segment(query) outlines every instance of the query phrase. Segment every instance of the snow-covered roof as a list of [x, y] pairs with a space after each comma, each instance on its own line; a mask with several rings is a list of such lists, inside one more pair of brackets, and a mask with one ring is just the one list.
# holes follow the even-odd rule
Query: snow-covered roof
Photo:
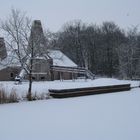
[[10, 67], [12, 67], [21, 66], [19, 61], [17, 57], [16, 56], [15, 52], [14, 51], [11, 51], [7, 52], [7, 57], [1, 61], [0, 62], [0, 70], [1, 70], [9, 66]]
[[59, 50], [48, 50], [48, 54], [53, 60], [53, 65], [59, 66], [72, 67], [77, 67], [77, 65], [69, 58], [65, 55]]
[[[42, 57], [38, 56], [35, 58], [40, 59], [46, 59], [47, 56], [47, 58], [51, 57], [53, 60], [53, 65], [59, 66], [70, 67], [77, 67], [77, 65], [69, 58], [59, 50], [48, 50], [48, 55], [46, 56], [40, 56]], [[12, 67], [21, 66], [16, 54], [14, 51], [9, 51], [6, 58], [1, 61], [0, 62], [0, 70], [1, 70], [9, 66], [10, 67]]]
[[43, 60], [46, 59], [44, 60], [49, 59], [51, 58], [46, 54], [42, 54], [42, 56], [40, 56], [40, 55], [35, 57], [35, 59], [39, 59]]

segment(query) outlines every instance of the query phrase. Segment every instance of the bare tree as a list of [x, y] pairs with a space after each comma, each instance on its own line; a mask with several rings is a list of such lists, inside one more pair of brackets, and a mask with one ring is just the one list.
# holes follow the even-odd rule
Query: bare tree
[[[140, 55], [139, 57], [140, 51], [138, 39], [139, 37], [138, 28], [136, 27], [134, 27], [130, 29], [129, 30], [127, 33], [127, 38], [126, 42], [125, 42], [119, 46], [119, 51], [118, 49], [119, 57], [119, 65], [120, 69], [119, 69], [121, 72], [121, 76], [124, 78], [131, 79], [140, 77], [139, 76], [139, 69]], [[124, 76], [125, 74], [125, 78]]]
[[[0, 27], [4, 34], [6, 42], [7, 48], [8, 46], [9, 51], [12, 51], [17, 55], [12, 57], [17, 57], [18, 60], [21, 66], [22, 72], [24, 71], [29, 77], [29, 81], [28, 96], [28, 100], [32, 100], [32, 93], [31, 95], [32, 89], [32, 77], [33, 59], [34, 55], [33, 54], [34, 48], [33, 43], [29, 43], [29, 38], [31, 30], [31, 19], [27, 17], [25, 13], [15, 9], [11, 9], [11, 13], [7, 19], [5, 21], [1, 21], [1, 23]], [[27, 48], [29, 47], [30, 45], [31, 51], [30, 53]]]

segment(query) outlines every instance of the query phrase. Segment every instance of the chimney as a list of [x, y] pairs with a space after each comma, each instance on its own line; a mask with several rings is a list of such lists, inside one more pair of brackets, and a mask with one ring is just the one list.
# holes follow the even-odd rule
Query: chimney
[[42, 56], [42, 54], [46, 51], [47, 47], [46, 49], [47, 45], [46, 47], [46, 41], [43, 31], [42, 25], [40, 20], [34, 20], [33, 24], [32, 25], [30, 37], [29, 43], [29, 48], [28, 48], [31, 52], [31, 48], [30, 47], [33, 47], [34, 49], [33, 51], [35, 55], [37, 54], [41, 56]]
[[7, 56], [6, 46], [5, 45], [4, 38], [0, 37], [0, 59], [2, 60], [6, 58]]

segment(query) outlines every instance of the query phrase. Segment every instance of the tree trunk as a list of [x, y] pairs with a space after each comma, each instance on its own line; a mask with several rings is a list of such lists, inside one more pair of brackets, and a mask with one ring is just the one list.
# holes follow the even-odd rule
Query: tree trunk
[[[33, 58], [32, 60], [33, 56], [30, 61], [30, 65], [29, 78], [29, 86], [27, 99], [30, 101], [32, 100], [32, 72], [33, 62]], [[33, 53], [32, 52], [32, 54], [33, 54]]]
[[30, 102], [32, 99], [32, 74], [30, 72], [29, 77], [29, 85], [27, 98]]

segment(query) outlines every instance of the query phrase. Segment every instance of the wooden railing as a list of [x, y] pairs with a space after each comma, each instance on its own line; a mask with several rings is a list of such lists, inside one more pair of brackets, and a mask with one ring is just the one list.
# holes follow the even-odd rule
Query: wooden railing
[[91, 79], [94, 79], [95, 77], [95, 75], [90, 71], [82, 67], [72, 67], [58, 66], [53, 65], [52, 67], [51, 65], [51, 69], [54, 71], [64, 72], [68, 72], [73, 73], [82, 74], [86, 76]]

